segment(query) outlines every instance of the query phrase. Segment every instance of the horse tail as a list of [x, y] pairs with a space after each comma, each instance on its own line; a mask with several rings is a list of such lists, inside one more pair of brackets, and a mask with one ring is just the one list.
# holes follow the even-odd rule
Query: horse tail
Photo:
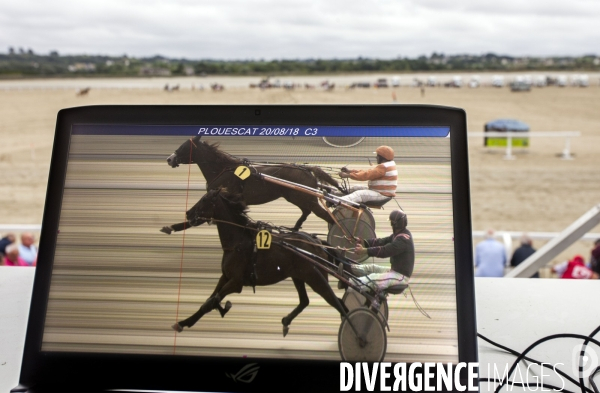
[[340, 191], [344, 192], [343, 191], [340, 187], [338, 182], [318, 166], [305, 166], [305, 168], [311, 172], [315, 177], [318, 180], [334, 186], [335, 187]]

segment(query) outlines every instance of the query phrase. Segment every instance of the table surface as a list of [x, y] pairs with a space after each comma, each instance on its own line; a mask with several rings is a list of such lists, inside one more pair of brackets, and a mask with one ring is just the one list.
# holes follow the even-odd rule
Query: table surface
[[[520, 352], [537, 340], [545, 336], [562, 333], [589, 334], [600, 324], [600, 304], [597, 300], [600, 292], [600, 280], [520, 279], [489, 278], [475, 278], [478, 332], [492, 340]], [[35, 268], [0, 267], [0, 375], [0, 393], [8, 393], [18, 382]], [[552, 364], [563, 363], [557, 367], [572, 376], [577, 375], [573, 368], [581, 345], [581, 340], [562, 338], [541, 345], [530, 353], [531, 358]], [[500, 376], [516, 357], [478, 339], [479, 351], [480, 377], [493, 376], [495, 370]], [[532, 368], [527, 371], [527, 365], [522, 363], [514, 379], [534, 384], [540, 373], [539, 369]], [[595, 367], [600, 357], [600, 349], [590, 344], [588, 368]], [[560, 387], [563, 382], [552, 370], [545, 370], [544, 381]], [[481, 392], [493, 391], [495, 385], [482, 382]], [[569, 382], [565, 381], [566, 389], [577, 391]], [[524, 391], [514, 386], [513, 391]]]

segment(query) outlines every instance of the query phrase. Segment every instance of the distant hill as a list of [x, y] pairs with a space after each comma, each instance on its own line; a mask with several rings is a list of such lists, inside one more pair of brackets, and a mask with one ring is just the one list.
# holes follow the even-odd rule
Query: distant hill
[[244, 75], [344, 73], [359, 72], [409, 72], [432, 71], [440, 72], [449, 71], [573, 71], [600, 71], [600, 57], [596, 55], [588, 55], [577, 57], [516, 57], [492, 54], [478, 55], [448, 55], [434, 53], [429, 57], [385, 59], [358, 58], [351, 59], [257, 60], [204, 60], [172, 59], [160, 56], [137, 58], [125, 56], [76, 55], [60, 56], [56, 51], [46, 55], [35, 54], [32, 50], [16, 52], [11, 48], [8, 53], [0, 54], [0, 78], [91, 76], [105, 77], [128, 76], [215, 75]]

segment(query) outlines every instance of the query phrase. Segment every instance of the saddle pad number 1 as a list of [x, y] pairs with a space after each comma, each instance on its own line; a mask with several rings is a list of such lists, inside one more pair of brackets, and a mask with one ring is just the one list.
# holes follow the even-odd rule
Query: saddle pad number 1
[[250, 176], [251, 172], [249, 168], [245, 166], [238, 166], [234, 172], [234, 174], [240, 178], [240, 179], [244, 180]]
[[271, 233], [266, 230], [262, 230], [257, 233], [256, 240], [256, 245], [257, 249], [270, 249], [272, 237]]

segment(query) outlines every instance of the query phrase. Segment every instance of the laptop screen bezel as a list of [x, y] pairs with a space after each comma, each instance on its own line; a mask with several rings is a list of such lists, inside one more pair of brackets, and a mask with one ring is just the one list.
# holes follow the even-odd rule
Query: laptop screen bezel
[[[217, 373], [224, 375], [223, 368], [238, 369], [248, 363], [242, 359], [179, 356], [41, 352], [45, 318], [65, 180], [72, 126], [76, 124], [135, 125], [196, 125], [201, 123], [219, 125], [296, 125], [301, 124], [383, 126], [446, 126], [450, 128], [450, 138], [455, 261], [458, 356], [459, 362], [477, 362], [477, 353], [473, 266], [466, 124], [466, 115], [463, 110], [449, 107], [418, 105], [302, 105], [288, 106], [244, 105], [240, 106], [93, 106], [65, 109], [58, 113], [39, 248], [39, 257], [36, 271], [20, 379], [20, 385], [42, 389], [77, 389], [83, 386], [92, 390], [115, 388], [125, 389], [231, 391], [264, 391], [266, 381], [245, 385], [227, 385], [222, 378], [210, 378]], [[261, 359], [261, 381], [294, 378], [288, 391], [302, 391], [309, 387], [307, 380], [327, 380], [335, 390], [339, 388], [339, 362]]]

